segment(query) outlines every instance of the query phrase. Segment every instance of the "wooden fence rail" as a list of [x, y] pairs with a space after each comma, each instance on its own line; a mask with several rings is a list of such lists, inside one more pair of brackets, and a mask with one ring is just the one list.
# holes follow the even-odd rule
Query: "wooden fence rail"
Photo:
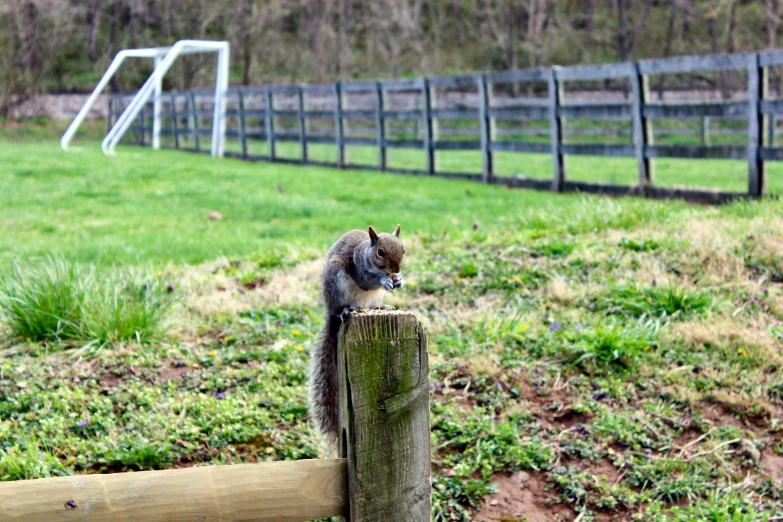
[[[497, 176], [494, 157], [497, 152], [552, 154], [552, 178], [548, 185], [554, 191], [574, 190], [685, 198], [714, 203], [742, 196], [758, 197], [766, 193], [765, 161], [783, 161], [783, 147], [775, 146], [776, 116], [783, 113], [783, 99], [768, 98], [768, 68], [783, 65], [783, 50], [758, 53], [682, 57], [605, 65], [527, 69], [484, 74], [402, 80], [341, 82], [331, 85], [284, 85], [229, 88], [228, 137], [240, 139], [240, 147], [226, 155], [247, 159], [378, 169], [384, 171], [469, 178], [491, 183], [542, 188], [541, 181]], [[655, 185], [654, 160], [658, 158], [717, 158], [746, 160], [748, 167], [747, 192], [741, 193], [666, 188]], [[706, 102], [653, 102], [649, 92], [649, 75], [734, 70], [747, 76], [747, 99]], [[209, 135], [209, 129], [199, 127], [199, 118], [210, 120], [211, 93], [206, 89], [168, 94], [168, 110], [161, 114], [172, 123], [162, 134], [174, 135], [174, 147], [200, 151], [199, 137]], [[567, 163], [568, 155], [636, 157], [639, 183], [632, 186], [612, 186], [569, 182]], [[573, 142], [565, 135], [584, 136], [586, 132], [567, 133], [565, 121], [575, 119], [620, 121], [629, 125], [628, 143]], [[569, 82], [599, 82], [608, 80], [627, 82], [630, 88], [625, 102], [570, 103], [566, 94]], [[688, 131], [700, 136], [700, 144], [684, 145], [655, 144], [654, 123], [659, 120], [700, 121], [700, 128]], [[472, 173], [445, 172], [437, 167], [438, 151], [477, 151], [481, 157], [481, 172]], [[510, 83], [546, 86], [548, 98], [498, 103], [493, 91]], [[388, 167], [387, 149], [416, 149], [424, 151], [424, 169], [398, 169]], [[376, 166], [350, 163], [347, 146], [376, 147], [378, 158]], [[336, 162], [313, 161], [309, 144], [331, 144], [336, 147]], [[439, 89], [472, 93], [467, 101], [439, 107]], [[151, 111], [142, 111], [136, 120], [135, 143], [146, 144]], [[711, 135], [726, 135], [744, 131], [745, 144], [713, 145]], [[439, 129], [439, 123], [472, 124], [471, 139], [449, 139], [462, 129]], [[298, 160], [280, 157], [277, 142], [298, 142], [300, 151]], [[746, 130], [711, 129], [711, 121], [717, 119], [746, 121]], [[122, 112], [127, 96], [113, 96], [109, 108], [109, 123]], [[514, 134], [542, 136], [545, 130], [549, 143], [514, 140]], [[267, 154], [252, 154], [248, 142], [266, 142]], [[548, 130], [523, 126], [530, 120], [548, 121]], [[331, 111], [310, 106], [310, 99], [332, 107]], [[361, 107], [349, 107], [346, 101], [358, 95]], [[407, 100], [406, 107], [398, 108], [400, 95]], [[673, 130], [662, 128], [658, 135], [672, 134]], [[327, 124], [334, 132], [325, 135]], [[187, 137], [187, 147], [179, 143]]]
[[431, 518], [429, 395], [427, 337], [415, 316], [404, 312], [365, 311], [352, 315], [340, 331], [339, 359], [341, 430], [338, 459], [290, 461], [97, 475], [86, 475], [0, 483], [0, 521], [43, 522], [66, 519], [120, 522], [260, 521], [300, 522], [342, 515], [349, 522], [425, 522]]

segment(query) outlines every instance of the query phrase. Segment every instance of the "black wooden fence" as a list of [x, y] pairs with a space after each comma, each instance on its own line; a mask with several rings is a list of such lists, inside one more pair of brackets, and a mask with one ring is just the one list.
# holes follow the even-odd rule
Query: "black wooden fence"
[[[229, 88], [226, 137], [238, 141], [237, 151], [226, 151], [226, 156], [255, 160], [299, 163], [464, 178], [482, 182], [541, 189], [682, 198], [715, 203], [743, 196], [757, 197], [766, 194], [765, 161], [783, 161], [783, 147], [774, 146], [774, 116], [783, 113], [783, 98], [768, 98], [769, 68], [783, 65], [783, 50], [756, 53], [683, 57], [604, 65], [530, 69], [457, 76], [396, 80], [345, 82], [327, 85], [284, 85]], [[748, 161], [747, 192], [738, 193], [655, 186], [654, 160], [658, 158], [722, 158]], [[652, 101], [649, 90], [650, 75], [714, 72], [738, 71], [748, 78], [745, 99], [677, 103]], [[213, 96], [209, 90], [164, 93], [161, 117], [168, 122], [161, 131], [175, 149], [209, 152], [202, 142], [210, 137], [212, 130], [201, 125], [208, 119], [211, 125]], [[703, 125], [712, 118], [746, 122], [747, 141], [743, 144], [711, 144], [704, 137], [700, 145], [655, 144], [651, 124], [657, 120], [701, 120]], [[569, 154], [636, 158], [638, 183], [631, 185], [600, 184], [568, 181], [566, 159]], [[614, 120], [629, 125], [630, 138], [627, 143], [564, 142], [563, 135], [565, 119]], [[548, 180], [496, 175], [493, 158], [497, 152], [551, 154], [553, 176]], [[621, 82], [629, 89], [622, 100], [567, 104], [562, 86], [567, 82], [609, 82]], [[481, 157], [481, 173], [448, 172], [437, 168], [436, 151], [477, 151]], [[388, 149], [417, 149], [425, 151], [424, 169], [391, 168], [387, 160]], [[537, 86], [547, 97], [526, 97], [522, 102], [494, 96], [500, 85], [528, 85], [531, 93]], [[136, 120], [131, 137], [138, 145], [149, 143], [152, 110], [150, 103]], [[348, 146], [372, 147], [377, 150], [377, 164], [350, 163], [345, 153]], [[448, 121], [477, 126], [478, 139], [458, 139], [460, 127], [440, 136], [438, 125]], [[499, 124], [505, 125], [503, 133], [549, 133], [548, 141], [509, 141], [498, 134]], [[310, 158], [310, 145], [334, 145], [336, 161], [321, 161]], [[452, 100], [442, 106], [436, 104], [438, 89], [475, 92], [474, 97]], [[109, 127], [126, 106], [130, 95], [114, 95], [109, 102]], [[277, 153], [279, 142], [297, 142], [298, 159], [285, 158]], [[412, 121], [415, 128], [396, 129], [401, 139], [389, 137], [392, 124]], [[548, 128], [521, 128], [529, 122], [548, 120]], [[256, 154], [250, 150], [255, 143], [265, 143], [266, 154]], [[346, 97], [356, 97], [355, 107], [345, 107]], [[398, 105], [402, 94], [409, 106], [392, 108]]]

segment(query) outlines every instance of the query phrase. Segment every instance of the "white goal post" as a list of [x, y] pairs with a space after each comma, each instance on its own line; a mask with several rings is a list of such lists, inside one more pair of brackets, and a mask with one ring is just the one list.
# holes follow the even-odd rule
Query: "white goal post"
[[160, 100], [162, 89], [162, 79], [179, 55], [207, 52], [218, 52], [215, 97], [212, 129], [211, 152], [212, 157], [222, 157], [224, 153], [226, 103], [225, 98], [228, 87], [230, 48], [228, 41], [180, 40], [170, 47], [122, 50], [117, 54], [95, 89], [64, 134], [61, 139], [61, 146], [65, 151], [78, 128], [99, 96], [125, 59], [130, 57], [155, 59], [153, 72], [117, 120], [102, 142], [102, 149], [105, 155], [115, 155], [115, 148], [138, 114], [154, 94], [153, 113], [152, 145], [154, 149], [160, 148]]

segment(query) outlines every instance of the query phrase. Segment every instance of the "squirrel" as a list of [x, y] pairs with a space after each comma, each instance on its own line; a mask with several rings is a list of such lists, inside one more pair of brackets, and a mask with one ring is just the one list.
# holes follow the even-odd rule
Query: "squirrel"
[[339, 417], [338, 399], [337, 363], [338, 333], [341, 325], [351, 313], [366, 308], [394, 310], [393, 306], [379, 306], [386, 292], [404, 287], [400, 267], [405, 250], [399, 238], [400, 228], [399, 223], [392, 234], [377, 233], [371, 225], [368, 231], [352, 230], [341, 236], [328, 251], [321, 279], [323, 297], [326, 309], [325, 322], [317, 337], [311, 357], [309, 381], [310, 414], [319, 432], [332, 441], [337, 441]]

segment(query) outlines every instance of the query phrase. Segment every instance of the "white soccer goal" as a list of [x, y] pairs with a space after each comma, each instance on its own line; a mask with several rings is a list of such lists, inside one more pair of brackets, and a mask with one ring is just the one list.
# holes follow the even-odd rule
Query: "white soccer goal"
[[149, 99], [154, 95], [153, 113], [152, 145], [154, 149], [160, 148], [160, 101], [163, 77], [179, 55], [207, 52], [218, 52], [215, 96], [212, 131], [211, 152], [212, 157], [222, 157], [224, 152], [226, 102], [225, 97], [228, 86], [230, 51], [229, 42], [224, 41], [182, 40], [169, 47], [124, 50], [118, 53], [91, 95], [60, 140], [64, 151], [92, 106], [125, 59], [130, 57], [154, 59], [154, 69], [150, 76], [117, 120], [102, 142], [102, 149], [105, 155], [114, 155], [116, 146]]

